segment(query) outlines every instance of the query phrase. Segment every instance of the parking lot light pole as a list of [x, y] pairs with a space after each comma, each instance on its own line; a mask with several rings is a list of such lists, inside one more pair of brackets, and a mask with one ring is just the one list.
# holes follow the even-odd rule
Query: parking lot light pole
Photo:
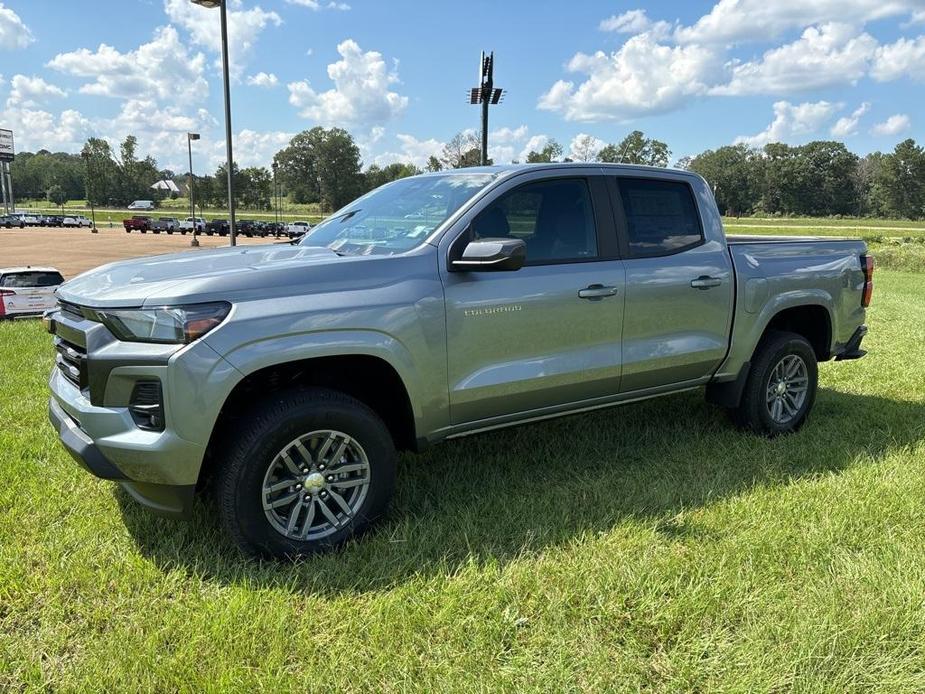
[[221, 29], [225, 119], [226, 132], [227, 174], [230, 244], [235, 247], [236, 241], [235, 208], [233, 186], [233, 158], [229, 69], [226, 0], [190, 0], [194, 4], [209, 8], [219, 8]]
[[198, 227], [195, 213], [194, 190], [194, 181], [192, 165], [191, 146], [191, 141], [200, 139], [200, 134], [196, 133], [187, 133], [188, 143], [189, 165], [189, 192], [191, 216], [193, 227], [193, 233], [191, 241], [191, 247], [197, 247], [200, 245], [197, 237], [197, 231]]
[[91, 157], [88, 151], [84, 150], [81, 155], [84, 159], [86, 167], [85, 170], [85, 189], [87, 197], [91, 207], [91, 216], [92, 220], [91, 233], [98, 233], [98, 231], [95, 220], [95, 206], [90, 191], [91, 169], [91, 165], [90, 163]]

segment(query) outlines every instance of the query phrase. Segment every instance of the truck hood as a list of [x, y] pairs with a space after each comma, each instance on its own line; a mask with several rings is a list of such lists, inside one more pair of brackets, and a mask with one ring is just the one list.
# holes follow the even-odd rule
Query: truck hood
[[235, 298], [239, 293], [277, 288], [288, 288], [309, 282], [310, 269], [326, 265], [347, 263], [361, 259], [340, 257], [328, 248], [275, 244], [254, 246], [234, 247], [147, 257], [107, 264], [84, 273], [60, 286], [56, 293], [64, 301], [94, 307], [120, 307], [180, 301], [193, 302]]

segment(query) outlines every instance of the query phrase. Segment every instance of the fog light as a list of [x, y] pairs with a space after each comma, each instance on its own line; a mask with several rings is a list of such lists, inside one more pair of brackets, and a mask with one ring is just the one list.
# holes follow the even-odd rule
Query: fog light
[[139, 381], [134, 387], [130, 398], [129, 411], [137, 427], [148, 431], [163, 431], [165, 427], [165, 420], [162, 399], [162, 393], [160, 381]]

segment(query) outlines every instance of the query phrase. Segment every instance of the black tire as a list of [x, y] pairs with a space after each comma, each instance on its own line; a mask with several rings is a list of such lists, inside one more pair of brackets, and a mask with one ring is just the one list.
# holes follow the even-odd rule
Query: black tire
[[[358, 400], [336, 391], [320, 388], [281, 391], [260, 402], [249, 411], [231, 433], [227, 444], [219, 453], [221, 462], [215, 477], [215, 492], [223, 526], [246, 554], [290, 560], [333, 548], [362, 533], [385, 512], [394, 488], [397, 455], [389, 431], [377, 414]], [[309, 433], [324, 430], [343, 432], [362, 447], [368, 461], [369, 481], [365, 496], [349, 521], [345, 520], [330, 535], [314, 540], [293, 539], [272, 525], [261, 501], [264, 479], [278, 454], [296, 439]]]
[[[772, 437], [797, 431], [804, 423], [814, 403], [818, 384], [818, 371], [816, 355], [810, 343], [803, 336], [790, 332], [771, 331], [762, 339], [753, 356], [749, 373], [739, 406], [730, 411], [732, 419], [739, 427], [757, 434]], [[773, 405], [769, 403], [769, 384], [777, 366], [790, 357], [797, 357], [805, 366], [805, 397], [793, 413], [784, 411], [780, 414], [787, 418], [781, 422], [772, 415]], [[787, 396], [787, 408], [795, 404], [792, 396]]]

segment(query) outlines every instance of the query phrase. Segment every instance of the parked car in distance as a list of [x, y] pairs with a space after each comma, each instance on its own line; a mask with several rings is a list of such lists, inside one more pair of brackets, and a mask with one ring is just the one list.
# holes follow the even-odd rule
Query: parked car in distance
[[21, 217], [13, 215], [4, 215], [0, 217], [0, 226], [7, 228], [12, 228], [16, 227], [20, 228], [24, 228], [25, 224]]
[[44, 226], [55, 228], [59, 228], [63, 226], [63, 221], [64, 217], [59, 215], [49, 215], [44, 218], [43, 223]]
[[154, 201], [150, 200], [136, 200], [129, 205], [127, 209], [132, 210], [155, 210], [155, 205]]
[[130, 218], [123, 220], [123, 227], [127, 233], [131, 233], [131, 231], [139, 231], [142, 233], [146, 233], [153, 225], [153, 219], [148, 216], [143, 216], [137, 215]]
[[206, 224], [206, 220], [202, 218], [187, 217], [179, 222], [178, 228], [181, 234], [185, 234], [194, 230], [194, 225], [197, 233], [202, 233]]
[[25, 267], [0, 268], [0, 319], [39, 315], [56, 306], [55, 289], [63, 283], [63, 278], [57, 269], [49, 267]]
[[[863, 241], [828, 237], [726, 236], [709, 184], [694, 172], [626, 165], [565, 163], [475, 168], [414, 176], [389, 183], [336, 212], [292, 245], [253, 245], [117, 262], [83, 274], [57, 289], [63, 307], [49, 316], [56, 349], [74, 358], [55, 367], [50, 378], [49, 416], [65, 447], [95, 475], [122, 483], [134, 499], [162, 514], [188, 517], [195, 493], [208, 480], [223, 527], [245, 552], [279, 558], [300, 556], [341, 545], [383, 515], [395, 485], [397, 449], [420, 450], [444, 440], [567, 414], [576, 414], [703, 387], [706, 400], [727, 410], [737, 427], [769, 438], [800, 430], [814, 405], [821, 361], [860, 359], [873, 283], [873, 261]], [[773, 446], [768, 457], [783, 455], [785, 447]], [[599, 424], [620, 427], [618, 415]], [[819, 416], [837, 418], [835, 407]]]
[[291, 238], [300, 236], [306, 233], [313, 225], [306, 221], [295, 221], [293, 222], [289, 222], [286, 226], [287, 235]]
[[15, 219], [19, 219], [21, 227], [30, 226], [38, 226], [40, 223], [40, 219], [38, 216], [28, 213], [17, 212], [11, 216]]
[[179, 223], [177, 219], [172, 217], [160, 217], [162, 218], [153, 219], [150, 228], [154, 234], [158, 234], [163, 231], [171, 235], [177, 228]]
[[216, 234], [222, 236], [229, 234], [229, 224], [227, 220], [219, 219], [213, 219], [206, 224], [204, 231], [206, 235], [211, 236]]
[[236, 232], [247, 237], [259, 237], [266, 236], [267, 234], [265, 223], [255, 220], [241, 220], [236, 222]]
[[76, 227], [80, 228], [84, 227], [88, 228], [92, 226], [91, 220], [84, 216], [79, 215], [75, 216], [65, 216], [62, 221], [62, 226], [67, 227]]

